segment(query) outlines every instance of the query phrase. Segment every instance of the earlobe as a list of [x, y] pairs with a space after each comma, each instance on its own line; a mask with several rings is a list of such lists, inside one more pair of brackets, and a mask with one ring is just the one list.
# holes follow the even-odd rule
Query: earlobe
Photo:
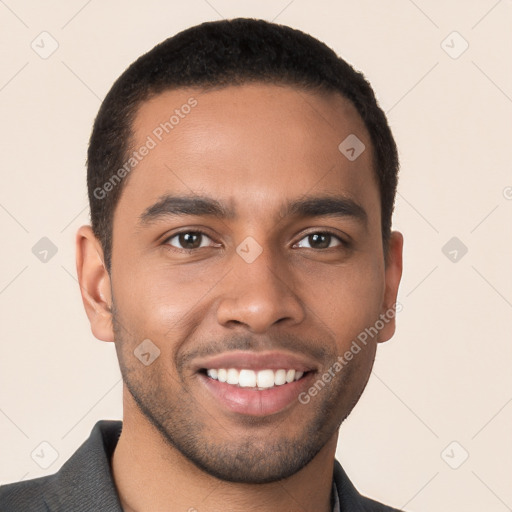
[[83, 302], [94, 336], [98, 339], [104, 341], [114, 341], [112, 322], [111, 306], [112, 302], [110, 278], [105, 266], [103, 251], [100, 243], [93, 232], [91, 226], [81, 226], [78, 231], [76, 237], [76, 259], [77, 273]]
[[397, 295], [402, 273], [403, 264], [402, 260], [403, 250], [403, 237], [401, 233], [397, 231], [393, 231], [390, 236], [385, 269], [385, 287], [384, 296], [381, 314], [381, 319], [385, 326], [379, 331], [378, 342], [384, 342], [390, 339], [394, 334], [396, 325], [395, 316], [401, 309], [397, 304]]

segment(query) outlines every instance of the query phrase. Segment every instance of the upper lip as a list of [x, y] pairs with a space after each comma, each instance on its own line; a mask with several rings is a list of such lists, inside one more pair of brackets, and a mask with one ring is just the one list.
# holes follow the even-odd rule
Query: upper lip
[[258, 370], [267, 369], [277, 370], [282, 369], [293, 369], [304, 372], [312, 371], [316, 371], [318, 366], [306, 356], [280, 351], [253, 352], [249, 351], [231, 351], [208, 357], [195, 359], [193, 365], [195, 372], [207, 369], [233, 368]]

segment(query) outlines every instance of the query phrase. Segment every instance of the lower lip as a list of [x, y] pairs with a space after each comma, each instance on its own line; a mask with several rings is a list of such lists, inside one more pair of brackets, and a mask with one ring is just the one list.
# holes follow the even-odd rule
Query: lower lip
[[220, 382], [203, 374], [200, 375], [202, 381], [207, 389], [222, 406], [232, 412], [252, 416], [266, 416], [280, 412], [298, 401], [298, 397], [301, 392], [306, 389], [313, 372], [310, 372], [297, 381], [267, 389], [262, 390], [241, 387]]

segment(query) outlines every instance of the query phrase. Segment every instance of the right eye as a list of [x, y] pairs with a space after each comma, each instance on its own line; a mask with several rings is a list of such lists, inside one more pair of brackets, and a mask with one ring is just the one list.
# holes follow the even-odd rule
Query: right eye
[[[213, 240], [202, 231], [181, 231], [183, 232], [176, 233], [167, 238], [164, 242], [165, 245], [169, 245], [175, 249], [182, 251], [187, 251], [187, 252], [210, 246], [213, 246], [207, 243], [203, 244], [206, 238], [211, 241]], [[176, 246], [175, 243], [179, 244], [181, 246]], [[172, 243], [173, 240], [176, 240], [176, 242]]]

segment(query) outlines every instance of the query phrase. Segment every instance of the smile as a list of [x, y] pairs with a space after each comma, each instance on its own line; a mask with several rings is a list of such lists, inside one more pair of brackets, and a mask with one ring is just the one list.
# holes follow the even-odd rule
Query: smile
[[269, 351], [234, 351], [224, 352], [211, 356], [196, 358], [190, 368], [197, 377], [202, 390], [201, 394], [206, 397], [205, 407], [214, 407], [216, 413], [226, 413], [232, 418], [236, 415], [262, 417], [289, 411], [299, 403], [298, 396], [307, 389], [320, 367], [319, 363], [303, 354], [277, 350]]
[[280, 369], [276, 370], [270, 369], [262, 369], [257, 371], [250, 369], [222, 368], [216, 369], [206, 369], [206, 374], [212, 379], [235, 386], [243, 388], [251, 388], [259, 390], [268, 389], [278, 386], [289, 384], [302, 378], [304, 374], [303, 371], [292, 369]]

